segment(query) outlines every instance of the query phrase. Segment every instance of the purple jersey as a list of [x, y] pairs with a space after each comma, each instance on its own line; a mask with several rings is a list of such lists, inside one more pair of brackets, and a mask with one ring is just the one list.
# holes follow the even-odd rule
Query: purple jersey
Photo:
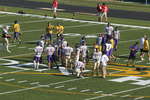
[[139, 49], [138, 45], [131, 45], [130, 48], [130, 56], [136, 56], [136, 52], [137, 53]]

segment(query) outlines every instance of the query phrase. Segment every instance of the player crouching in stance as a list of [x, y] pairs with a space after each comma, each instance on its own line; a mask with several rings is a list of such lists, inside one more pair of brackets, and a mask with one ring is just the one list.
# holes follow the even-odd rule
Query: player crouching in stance
[[55, 53], [55, 48], [50, 44], [49, 43], [48, 47], [46, 47], [45, 51], [47, 55], [48, 67], [49, 70], [52, 69], [52, 62], [54, 61], [53, 57], [54, 51]]
[[43, 53], [43, 46], [42, 48], [39, 42], [38, 41], [37, 45], [34, 50], [35, 54], [33, 62], [35, 71], [37, 69], [39, 69], [39, 65], [42, 53]]
[[136, 53], [137, 53], [139, 49], [138, 44], [138, 42], [134, 43], [136, 44], [131, 45], [129, 49], [130, 49], [130, 54], [128, 58], [128, 61], [127, 66], [130, 64], [132, 64], [132, 66], [136, 66], [134, 65], [136, 57]]
[[100, 60], [101, 60], [102, 52], [97, 49], [99, 48], [96, 48], [94, 53], [93, 56], [94, 64], [93, 71], [92, 75], [95, 76], [94, 71], [95, 73], [96, 68], [97, 70], [97, 76], [99, 74]]
[[75, 61], [75, 70], [77, 77], [77, 78], [81, 78], [79, 77], [84, 78], [83, 75], [83, 71], [85, 68], [85, 64], [83, 62], [79, 61]]
[[107, 70], [107, 64], [109, 60], [108, 55], [107, 57], [106, 53], [104, 53], [101, 58], [101, 64], [100, 68], [102, 72], [102, 78], [106, 78]]
[[9, 42], [8, 38], [11, 38], [11, 35], [8, 34], [9, 27], [8, 26], [4, 26], [2, 29], [2, 37], [4, 41], [3, 45], [5, 46], [8, 53], [12, 53], [11, 52], [9, 49]]

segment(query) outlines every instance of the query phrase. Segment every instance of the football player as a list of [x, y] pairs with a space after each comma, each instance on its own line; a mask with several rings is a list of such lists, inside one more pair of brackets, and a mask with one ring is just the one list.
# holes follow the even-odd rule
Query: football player
[[11, 36], [12, 35], [8, 34], [9, 27], [8, 26], [4, 26], [2, 29], [2, 37], [4, 41], [4, 43], [3, 43], [5, 46], [8, 53], [12, 53], [11, 52], [9, 49], [9, 38], [11, 38]]
[[43, 52], [43, 47], [41, 47], [39, 43], [38, 41], [37, 45], [34, 50], [35, 54], [33, 62], [34, 66], [34, 69], [39, 69], [39, 65], [41, 58], [41, 56]]
[[100, 66], [102, 73], [102, 77], [105, 78], [106, 78], [107, 70], [107, 64], [109, 60], [108, 56], [104, 53], [101, 58], [101, 66]]
[[99, 50], [97, 47], [93, 55], [94, 64], [93, 71], [93, 76], [95, 76], [94, 72], [95, 72], [96, 69], [97, 71], [97, 76], [99, 74], [100, 60], [101, 60], [102, 52], [100, 51]]
[[48, 47], [45, 48], [45, 51], [47, 55], [48, 67], [49, 70], [52, 69], [52, 63], [54, 59], [53, 60], [53, 55], [55, 51], [55, 48], [50, 44], [49, 43]]
[[15, 43], [16, 41], [20, 43], [21, 42], [20, 35], [21, 35], [20, 30], [20, 25], [17, 20], [15, 20], [13, 26], [12, 26], [14, 34], [14, 38], [13, 36], [14, 40]]
[[79, 77], [83, 78], [83, 71], [85, 68], [85, 64], [83, 62], [79, 61], [75, 61], [75, 70], [77, 77], [77, 78], [81, 78]]
[[72, 64], [71, 63], [71, 55], [73, 51], [73, 48], [71, 47], [67, 44], [66, 48], [65, 46], [64, 49], [64, 54], [65, 64], [66, 70], [68, 66], [68, 63]]

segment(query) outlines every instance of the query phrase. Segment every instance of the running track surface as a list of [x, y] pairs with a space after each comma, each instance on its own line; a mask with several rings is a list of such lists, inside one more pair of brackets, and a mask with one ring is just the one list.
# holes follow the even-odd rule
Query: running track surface
[[[36, 9], [43, 8], [51, 8], [51, 4], [50, 3], [42, 2], [29, 1], [25, 0], [0, 0], [0, 5], [5, 6], [17, 7], [24, 8]], [[142, 12], [128, 11], [122, 10], [110, 9], [110, 11], [109, 16], [112, 17], [121, 18], [134, 19], [141, 20], [145, 20], [149, 21], [150, 19], [150, 13], [148, 12]], [[59, 9], [65, 9], [66, 12], [71, 12], [71, 13], [75, 12], [90, 13], [96, 14], [96, 8], [94, 7], [79, 6], [75, 6], [71, 5], [60, 4], [59, 7]]]

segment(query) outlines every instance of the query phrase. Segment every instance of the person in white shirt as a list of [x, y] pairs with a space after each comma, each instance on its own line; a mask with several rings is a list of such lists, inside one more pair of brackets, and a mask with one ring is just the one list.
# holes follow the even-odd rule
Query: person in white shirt
[[76, 56], [75, 58], [78, 62], [80, 58], [80, 49], [77, 45], [76, 50], [75, 56]]
[[52, 69], [52, 62], [54, 61], [53, 57], [54, 51], [55, 53], [55, 49], [50, 43], [49, 46], [45, 48], [45, 53], [47, 54], [48, 68], [48, 69]]
[[118, 27], [115, 27], [114, 31], [113, 32], [114, 44], [114, 49], [117, 50], [118, 43], [120, 39], [120, 30], [119, 32]]
[[107, 65], [107, 64], [109, 60], [108, 56], [104, 53], [101, 58], [101, 68], [100, 66], [102, 73], [102, 77], [105, 78], [107, 73], [107, 67], [106, 69]]
[[94, 71], [95, 73], [96, 68], [97, 70], [97, 76], [99, 74], [100, 60], [101, 60], [102, 52], [97, 49], [99, 48], [96, 48], [96, 50], [93, 55], [94, 64], [93, 71], [93, 76], [95, 76]]
[[143, 55], [144, 42], [146, 37], [147, 37], [145, 34], [144, 36], [140, 38], [140, 57], [142, 61], [144, 60]]
[[109, 36], [112, 36], [113, 34], [113, 29], [114, 31], [113, 25], [112, 27], [110, 23], [109, 22], [105, 28], [105, 31], [109, 39]]
[[85, 68], [85, 64], [83, 62], [79, 61], [75, 61], [75, 71], [78, 78], [81, 77], [82, 79], [83, 75], [83, 71]]
[[105, 45], [105, 51], [107, 56], [110, 57], [111, 56], [110, 52], [112, 48], [112, 45], [110, 41], [108, 41]]
[[83, 43], [80, 47], [81, 57], [83, 62], [86, 63], [86, 60], [88, 49], [86, 45], [86, 43]]
[[65, 60], [65, 67], [67, 68], [68, 67], [68, 63], [72, 64], [71, 63], [71, 55], [73, 51], [73, 48], [71, 47], [67, 44], [66, 48], [65, 46], [64, 49], [64, 54], [65, 58], [64, 56]]
[[39, 43], [38, 43], [34, 50], [35, 54], [33, 62], [34, 66], [34, 69], [39, 69], [39, 65], [42, 53], [43, 53], [43, 47], [41, 47]]
[[4, 39], [4, 43], [3, 43], [6, 48], [6, 50], [8, 53], [12, 53], [11, 52], [9, 49], [9, 38], [11, 38], [11, 35], [8, 34], [9, 26], [4, 26], [2, 29], [2, 38]]

